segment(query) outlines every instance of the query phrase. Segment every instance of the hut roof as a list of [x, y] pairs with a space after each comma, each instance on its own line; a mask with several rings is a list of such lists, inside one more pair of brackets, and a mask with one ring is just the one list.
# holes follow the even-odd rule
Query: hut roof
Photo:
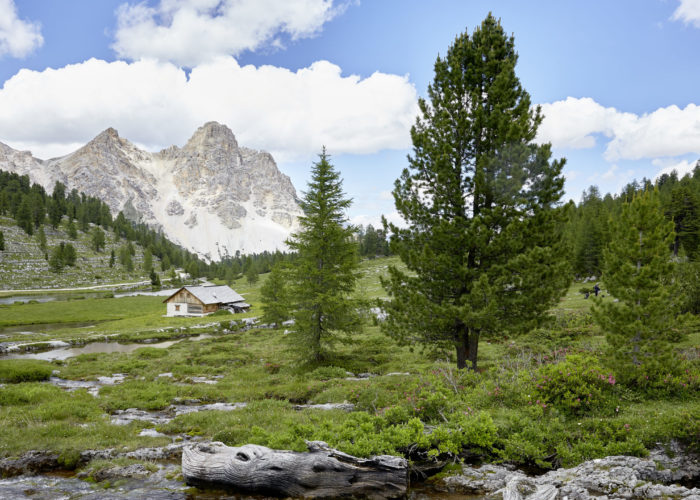
[[168, 301], [183, 289], [185, 289], [206, 305], [222, 303], [232, 303], [243, 302], [244, 298], [228, 286], [224, 285], [218, 286], [187, 286], [183, 287], [169, 297], [164, 302]]

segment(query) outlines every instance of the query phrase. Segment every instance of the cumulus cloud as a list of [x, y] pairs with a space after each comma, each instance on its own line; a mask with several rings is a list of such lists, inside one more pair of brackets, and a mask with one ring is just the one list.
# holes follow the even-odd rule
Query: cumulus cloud
[[556, 148], [592, 148], [596, 143], [596, 135], [600, 135], [607, 143], [604, 155], [607, 160], [614, 161], [622, 159], [635, 160], [646, 158], [671, 157], [691, 153], [700, 153], [700, 106], [691, 103], [682, 109], [673, 105], [642, 115], [622, 112], [612, 107], [604, 107], [590, 98], [575, 98], [569, 97], [565, 100], [542, 105], [545, 117], [538, 133], [538, 142], [551, 142]]
[[680, 20], [687, 24], [691, 24], [700, 29], [700, 0], [680, 0], [680, 4], [674, 12], [672, 16], [672, 20]]
[[113, 48], [120, 57], [132, 60], [143, 58], [153, 58], [164, 61], [170, 61], [185, 67], [192, 67], [222, 55], [237, 55], [247, 50], [255, 50], [266, 46], [281, 47], [286, 39], [295, 40], [311, 37], [319, 33], [324, 24], [343, 11], [348, 3], [333, 4], [333, 0], [160, 0], [156, 7], [151, 7], [144, 2], [122, 4], [117, 11], [117, 27]]
[[651, 163], [658, 167], [662, 167], [655, 176], [654, 181], [664, 174], [670, 174], [675, 171], [680, 179], [687, 174], [692, 174], [696, 166], [700, 166], [700, 160], [696, 161], [691, 161], [685, 160], [679, 161], [669, 160], [655, 160]]
[[343, 76], [339, 67], [326, 61], [320, 61], [296, 71], [270, 66], [240, 66], [233, 57], [223, 57], [193, 68], [189, 74], [173, 64], [152, 60], [107, 62], [95, 59], [57, 69], [47, 69], [40, 72], [23, 69], [6, 82], [0, 93], [0, 140], [14, 146], [21, 145], [43, 158], [68, 153], [74, 144], [88, 140], [107, 127], [116, 127], [123, 137], [151, 149], [184, 144], [197, 127], [211, 119], [229, 125], [242, 145], [271, 151], [279, 160], [306, 159], [314, 156], [324, 144], [332, 154], [355, 153], [373, 153], [383, 149], [403, 149], [410, 145], [409, 131], [417, 111], [415, 88], [407, 78], [378, 72], [366, 78]]
[[38, 23], [19, 19], [17, 10], [13, 0], [0, 0], [0, 57], [7, 55], [17, 58], [24, 58], [43, 45], [43, 38], [40, 32], [40, 26]]

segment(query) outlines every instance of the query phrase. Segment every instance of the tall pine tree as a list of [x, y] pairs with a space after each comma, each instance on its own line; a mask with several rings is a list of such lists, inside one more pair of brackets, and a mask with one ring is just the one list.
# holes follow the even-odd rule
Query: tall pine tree
[[564, 161], [550, 161], [551, 146], [532, 143], [542, 118], [539, 108], [531, 109], [530, 95], [523, 89], [514, 71], [517, 59], [513, 37], [507, 37], [499, 22], [490, 14], [470, 36], [466, 33], [458, 36], [444, 58], [436, 59], [434, 80], [428, 89], [429, 101], [419, 100], [420, 114], [411, 132], [414, 151], [393, 192], [396, 208], [408, 225], [404, 228], [387, 224], [391, 231], [391, 250], [400, 256], [410, 272], [391, 267], [389, 279], [383, 282], [392, 300], [385, 306], [388, 316], [383, 328], [390, 334], [407, 343], [422, 342], [429, 345], [456, 350], [457, 366], [477, 368], [478, 343], [482, 334], [501, 334], [528, 329], [538, 323], [568, 283], [568, 274], [560, 246], [560, 232], [555, 230], [561, 211], [557, 209], [564, 182], [560, 174]]
[[290, 270], [290, 296], [295, 324], [295, 334], [299, 350], [312, 361], [322, 361], [333, 341], [360, 330], [361, 324], [356, 302], [351, 297], [358, 277], [357, 272], [358, 263], [357, 246], [353, 238], [354, 228], [349, 225], [345, 211], [352, 202], [344, 196], [340, 175], [329, 162], [324, 148], [317, 163], [313, 164], [311, 181], [301, 203], [305, 215], [299, 218], [300, 230], [291, 236], [287, 243], [298, 255]]
[[670, 249], [674, 238], [673, 223], [665, 219], [661, 211], [657, 193], [653, 190], [634, 196], [631, 202], [623, 205], [621, 215], [613, 221], [613, 238], [604, 252], [604, 282], [610, 293], [618, 302], [599, 299], [592, 310], [595, 318], [605, 333], [609, 349], [609, 358], [615, 367], [618, 378], [623, 381], [644, 384], [649, 377], [653, 378], [670, 368], [672, 328], [678, 308], [672, 286], [673, 265]]

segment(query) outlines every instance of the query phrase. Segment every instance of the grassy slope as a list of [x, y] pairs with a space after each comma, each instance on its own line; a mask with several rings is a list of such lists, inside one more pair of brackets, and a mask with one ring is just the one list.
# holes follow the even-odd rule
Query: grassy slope
[[[67, 220], [66, 216], [56, 230], [47, 225], [44, 226], [47, 242], [48, 253], [62, 241], [73, 244], [78, 253], [77, 266], [67, 267], [60, 273], [54, 273], [49, 270], [48, 263], [40, 249], [36, 233], [30, 236], [17, 226], [12, 218], [0, 216], [0, 229], [4, 233], [5, 251], [0, 251], [0, 291], [12, 289], [61, 288], [89, 286], [105, 284], [142, 281], [148, 279], [148, 272], [141, 269], [143, 250], [138, 244], [134, 243], [136, 254], [133, 258], [134, 271], [130, 273], [117, 263], [113, 268], [109, 267], [110, 252], [113, 248], [116, 254], [125, 241], [115, 241], [114, 236], [111, 232], [106, 232], [106, 248], [97, 254], [91, 247], [91, 235], [78, 230], [78, 237], [76, 241], [69, 240], [66, 230]], [[158, 270], [159, 260], [154, 256], [153, 261], [154, 267]]]
[[[290, 356], [290, 338], [281, 330], [257, 330], [225, 335], [212, 326], [213, 338], [198, 342], [184, 341], [164, 350], [145, 347], [132, 354], [92, 354], [44, 365], [59, 370], [61, 378], [94, 379], [101, 375], [124, 373], [129, 376], [124, 384], [102, 388], [98, 399], [81, 390], [71, 393], [37, 382], [11, 383], [0, 389], [0, 456], [16, 454], [29, 449], [54, 449], [69, 456], [76, 450], [122, 445], [129, 448], [165, 444], [170, 439], [138, 437], [139, 431], [150, 424], [110, 425], [104, 413], [132, 407], [150, 410], [166, 408], [175, 397], [196, 398], [203, 401], [250, 402], [248, 408], [231, 412], [206, 412], [181, 416], [160, 429], [170, 433], [188, 433], [235, 444], [253, 442], [274, 447], [303, 449], [303, 439], [323, 439], [351, 453], [401, 452], [401, 432], [412, 415], [434, 426], [463, 413], [477, 433], [478, 414], [489, 415], [497, 429], [493, 448], [475, 447], [492, 461], [499, 458], [525, 463], [541, 463], [552, 456], [565, 465], [609, 453], [640, 453], [657, 441], [697, 434], [700, 405], [696, 391], [669, 396], [638, 394], [617, 385], [609, 395], [618, 409], [569, 417], [551, 407], [527, 406], [529, 394], [535, 394], [531, 375], [565, 348], [596, 354], [604, 339], [586, 314], [590, 303], [577, 293], [574, 285], [556, 310], [557, 322], [520, 339], [483, 341], [480, 350], [481, 374], [459, 373], [453, 369], [452, 352], [425, 353], [400, 346], [369, 324], [351, 343], [338, 345], [333, 358], [323, 367], [301, 365]], [[231, 319], [219, 316], [205, 319], [163, 318], [164, 306], [160, 298], [140, 297], [124, 299], [89, 299], [73, 302], [8, 306], [0, 309], [0, 321], [15, 322], [31, 318], [49, 322], [109, 320], [96, 326], [102, 334], [121, 333], [129, 337], [153, 336], [149, 329]], [[363, 262], [361, 294], [372, 297], [383, 296], [377, 278], [395, 258]], [[367, 413], [294, 411], [292, 403], [352, 402]], [[253, 306], [250, 316], [259, 313], [259, 289], [266, 276], [252, 286], [241, 280], [233, 285]], [[216, 385], [191, 384], [191, 376], [224, 376]], [[66, 329], [51, 338], [76, 339], [92, 333]], [[355, 373], [369, 372], [378, 375], [368, 380], [345, 380], [345, 370]], [[700, 340], [696, 332], [680, 346], [696, 353]], [[171, 371], [173, 379], [157, 376]], [[410, 375], [387, 375], [393, 372], [410, 372]]]

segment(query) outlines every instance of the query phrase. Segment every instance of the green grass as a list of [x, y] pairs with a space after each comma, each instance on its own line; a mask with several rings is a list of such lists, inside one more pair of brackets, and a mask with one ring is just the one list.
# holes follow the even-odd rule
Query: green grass
[[[700, 404], [697, 385], [684, 390], [680, 385], [667, 392], [637, 392], [619, 385], [606, 387], [604, 396], [615, 403], [603, 412], [568, 413], [552, 404], [543, 407], [536, 402], [536, 377], [542, 367], [563, 359], [569, 352], [581, 352], [600, 358], [605, 339], [588, 315], [591, 300], [584, 300], [575, 283], [554, 311], [554, 322], [521, 338], [485, 338], [480, 345], [480, 373], [455, 370], [453, 351], [427, 351], [401, 346], [370, 324], [350, 342], [337, 344], [331, 357], [322, 365], [302, 363], [294, 358], [291, 338], [281, 330], [255, 329], [224, 334], [219, 324], [242, 316], [203, 318], [164, 318], [165, 308], [160, 297], [98, 299], [0, 307], [0, 324], [101, 321], [93, 328], [56, 330], [53, 338], [80, 342], [95, 336], [126, 339], [171, 338], [188, 333], [209, 333], [213, 337], [199, 341], [183, 340], [164, 350], [146, 346], [128, 354], [87, 354], [61, 362], [21, 364], [0, 360], [0, 374], [8, 372], [8, 385], [0, 389], [0, 456], [14, 455], [30, 449], [50, 449], [71, 457], [77, 451], [92, 448], [156, 446], [170, 442], [170, 438], [138, 437], [140, 430], [152, 424], [136, 422], [126, 426], [113, 426], [106, 415], [121, 409], [162, 410], [181, 399], [196, 399], [202, 402], [247, 402], [248, 407], [230, 412], [212, 411], [180, 416], [157, 429], [166, 433], [196, 435], [234, 445], [256, 443], [279, 448], [304, 449], [303, 439], [322, 439], [351, 453], [407, 452], [406, 440], [421, 439], [421, 445], [444, 457], [465, 447], [486, 460], [505, 460], [523, 464], [571, 465], [586, 459], [620, 453], [642, 455], [657, 443], [677, 438], [698, 446]], [[127, 374], [125, 383], [103, 387], [96, 399], [83, 390], [67, 392], [44, 383], [22, 381], [21, 373], [40, 378], [55, 368], [63, 379], [93, 380], [102, 375]], [[362, 262], [359, 294], [371, 299], [385, 296], [377, 278], [398, 260], [394, 258]], [[359, 411], [354, 413], [293, 410], [293, 404], [353, 402]], [[697, 378], [700, 335], [696, 328], [678, 347], [688, 354], [687, 366]], [[267, 277], [263, 275], [253, 286], [242, 279], [232, 285], [254, 306], [248, 315], [259, 315], [259, 288]], [[193, 377], [222, 376], [215, 385], [193, 383]], [[345, 372], [376, 374], [367, 380], [345, 380]], [[190, 327], [211, 322], [216, 324], [203, 330]], [[423, 433], [423, 424], [432, 426], [432, 433]], [[407, 371], [410, 375], [388, 375]], [[168, 371], [173, 377], [159, 376]]]
[[51, 375], [53, 368], [50, 364], [45, 362], [32, 360], [5, 360], [0, 363], [0, 382], [9, 383], [29, 382], [47, 380]]

